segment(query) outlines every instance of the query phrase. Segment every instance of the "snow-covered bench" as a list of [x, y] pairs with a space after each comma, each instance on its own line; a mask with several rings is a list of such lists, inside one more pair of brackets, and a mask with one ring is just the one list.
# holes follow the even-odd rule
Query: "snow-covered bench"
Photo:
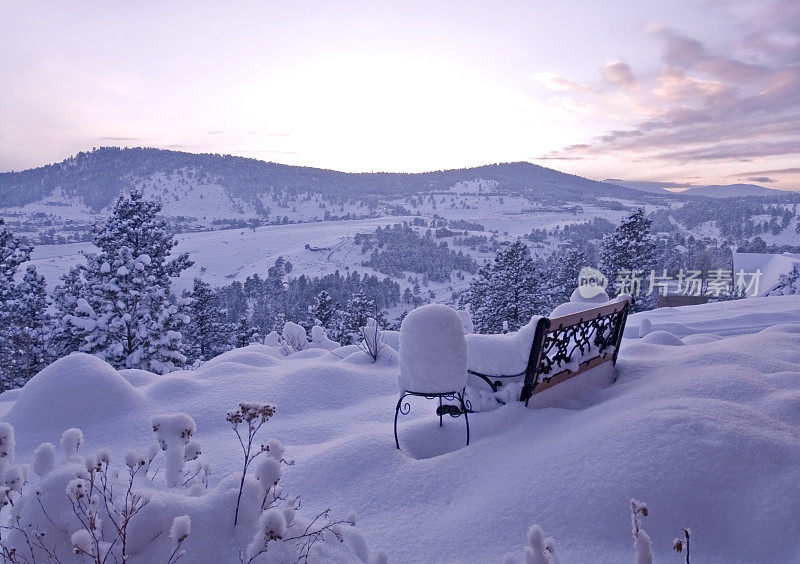
[[608, 361], [615, 363], [628, 313], [629, 301], [628, 296], [622, 296], [596, 307], [587, 307], [583, 310], [552, 318], [534, 317], [529, 324], [512, 333], [500, 335], [467, 334], [468, 362], [468, 373], [483, 380], [496, 392], [504, 379], [515, 378], [524, 379], [519, 399], [527, 404], [531, 396]]

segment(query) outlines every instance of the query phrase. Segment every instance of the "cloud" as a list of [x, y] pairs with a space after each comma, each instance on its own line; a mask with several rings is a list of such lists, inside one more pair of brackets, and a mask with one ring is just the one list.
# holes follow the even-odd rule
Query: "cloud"
[[763, 183], [773, 183], [777, 181], [767, 176], [752, 176], [746, 178], [747, 181]]
[[604, 78], [609, 82], [615, 85], [627, 87], [631, 87], [636, 85], [637, 81], [629, 65], [619, 60], [607, 62], [602, 68], [601, 72]]
[[530, 76], [552, 90], [562, 92], [582, 92], [594, 90], [592, 86], [582, 83], [570, 80], [552, 72], [539, 72]]
[[109, 136], [105, 137], [99, 137], [100, 140], [108, 141], [125, 142], [138, 142], [143, 141], [143, 138], [133, 137], [118, 137]]
[[[648, 23], [647, 31], [662, 42], [661, 64], [656, 73], [642, 74], [642, 79], [634, 76], [628, 65], [621, 61], [611, 61], [601, 68], [601, 74], [606, 83], [616, 86], [636, 86], [612, 92], [605, 90], [583, 91], [580, 101], [593, 105], [595, 115], [615, 116], [614, 125], [588, 142], [577, 143], [545, 154], [543, 158], [549, 159], [615, 157], [633, 160], [685, 162], [696, 161], [745, 161], [761, 158], [800, 155], [800, 63], [795, 55], [800, 42], [797, 31], [781, 31], [777, 34], [759, 31], [757, 21], [742, 21], [742, 33], [726, 52], [715, 52], [698, 39], [657, 23]], [[800, 23], [800, 10], [780, 8]], [[773, 179], [774, 172], [737, 173]], [[784, 57], [786, 45], [794, 45], [795, 58]], [[787, 169], [785, 174], [796, 174], [797, 170]], [[562, 99], [561, 107], [569, 106]]]

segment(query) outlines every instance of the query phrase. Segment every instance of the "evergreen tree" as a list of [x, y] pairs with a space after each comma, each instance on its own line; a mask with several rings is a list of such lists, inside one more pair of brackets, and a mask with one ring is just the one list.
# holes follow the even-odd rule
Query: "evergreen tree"
[[530, 251], [524, 242], [518, 240], [506, 249], [498, 252], [492, 264], [481, 267], [467, 292], [462, 298], [462, 305], [469, 304], [475, 328], [480, 332], [500, 333], [503, 329], [503, 322], [507, 322], [510, 332], [528, 323], [533, 315], [542, 313], [546, 306], [543, 283], [540, 279], [540, 273], [531, 256]]
[[17, 351], [16, 372], [21, 386], [28, 380], [46, 366], [51, 358], [48, 346], [48, 341], [50, 330], [50, 322], [47, 312], [47, 296], [45, 280], [43, 276], [38, 274], [34, 265], [28, 265], [23, 279], [18, 288], [18, 297], [14, 313], [14, 347]]
[[656, 245], [650, 231], [651, 221], [645, 217], [643, 208], [638, 208], [622, 221], [613, 233], [604, 237], [601, 252], [601, 261], [603, 270], [609, 280], [609, 286], [616, 289], [617, 293], [622, 292], [632, 294], [634, 310], [648, 309], [653, 306], [657, 296], [653, 295], [649, 300], [645, 297], [646, 289], [637, 297], [636, 277], [641, 278], [641, 284], [644, 284], [644, 278], [654, 266], [656, 257]]
[[379, 310], [375, 305], [374, 300], [367, 299], [362, 292], [356, 292], [350, 298], [345, 309], [342, 314], [342, 333], [340, 342], [344, 344], [351, 344], [359, 337], [361, 328], [367, 324], [367, 320], [371, 317], [375, 319], [379, 327], [386, 326], [386, 317], [385, 312]]
[[323, 290], [317, 294], [312, 312], [312, 320], [313, 324], [318, 324], [327, 329], [332, 328], [337, 315], [337, 308], [328, 292]]
[[177, 276], [192, 264], [185, 253], [171, 259], [170, 254], [177, 242], [167, 231], [166, 222], [157, 216], [161, 208], [158, 202], [144, 200], [140, 192], [135, 191], [117, 200], [111, 217], [101, 226], [95, 228], [93, 242], [99, 249], [99, 253], [86, 255], [87, 260], [83, 298], [78, 300], [76, 310], [69, 321], [84, 340], [80, 350], [99, 356], [117, 368], [143, 368], [159, 373], [166, 373], [183, 365], [186, 359], [182, 352], [182, 331], [189, 318], [177, 305], [170, 292], [170, 279]]
[[23, 239], [15, 236], [10, 229], [6, 227], [4, 221], [0, 217], [0, 391], [17, 387], [24, 383], [24, 377], [20, 371], [21, 359], [18, 347], [21, 328], [18, 324], [19, 319], [18, 314], [21, 301], [20, 286], [15, 283], [15, 276], [20, 265], [28, 261], [33, 247]]
[[187, 293], [190, 321], [186, 338], [188, 355], [192, 359], [208, 360], [220, 354], [229, 348], [225, 323], [223, 319], [223, 314], [217, 304], [210, 285], [199, 278], [195, 278], [192, 291]]
[[72, 268], [61, 277], [61, 283], [54, 288], [52, 298], [53, 313], [52, 318], [52, 332], [50, 340], [53, 357], [60, 358], [79, 350], [83, 342], [83, 335], [69, 322], [75, 313], [78, 301], [81, 297], [81, 293], [85, 290], [85, 281], [83, 275], [85, 268], [82, 264]]
[[545, 282], [548, 305], [551, 309], [561, 304], [569, 301], [572, 294], [578, 284], [578, 278], [581, 268], [589, 265], [586, 254], [582, 249], [570, 246], [565, 249], [556, 251], [549, 257], [546, 263], [543, 278]]
[[235, 333], [235, 340], [234, 344], [236, 348], [240, 348], [245, 347], [253, 343], [256, 343], [261, 339], [257, 328], [249, 323], [246, 317], [242, 316], [236, 326]]

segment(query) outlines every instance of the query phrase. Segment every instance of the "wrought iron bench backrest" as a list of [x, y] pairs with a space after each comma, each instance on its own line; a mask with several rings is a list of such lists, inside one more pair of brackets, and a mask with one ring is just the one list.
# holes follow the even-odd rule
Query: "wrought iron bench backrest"
[[[589, 310], [550, 319], [542, 318], [538, 321], [525, 374], [525, 379], [520, 399], [527, 404], [531, 396], [568, 379], [608, 361], [615, 363], [623, 333], [629, 306], [629, 301], [624, 299], [613, 303]], [[565, 364], [572, 362], [577, 351], [581, 359], [590, 352], [595, 353], [574, 369], [563, 368]]]

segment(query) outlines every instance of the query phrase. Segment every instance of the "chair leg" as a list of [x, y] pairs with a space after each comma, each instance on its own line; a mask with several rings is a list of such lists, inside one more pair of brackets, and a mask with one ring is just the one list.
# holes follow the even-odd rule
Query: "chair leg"
[[459, 400], [463, 415], [464, 415], [466, 427], [466, 435], [467, 437], [466, 442], [467, 447], [470, 442], [470, 431], [468, 417], [468, 410], [465, 402], [463, 393], [459, 393], [457, 396]]
[[441, 409], [443, 402], [441, 394], [438, 398], [439, 404], [439, 408], [438, 410], [440, 426], [441, 428], [443, 425], [443, 413]]
[[398, 415], [400, 411], [402, 402], [405, 396], [401, 394], [401, 396], [398, 400], [396, 407], [394, 419], [394, 436], [396, 444], [396, 448], [399, 449], [399, 442], [397, 428]]

